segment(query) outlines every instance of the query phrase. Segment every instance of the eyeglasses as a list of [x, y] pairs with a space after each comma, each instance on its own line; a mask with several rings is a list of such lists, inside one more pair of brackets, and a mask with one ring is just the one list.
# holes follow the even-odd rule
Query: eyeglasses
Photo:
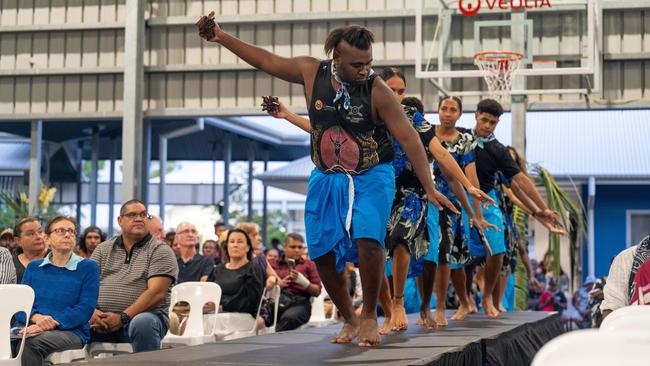
[[181, 231], [176, 234], [198, 234], [197, 230], [191, 229], [187, 229], [182, 231]]
[[128, 213], [121, 215], [121, 216], [126, 218], [130, 220], [132, 220], [138, 217], [142, 219], [151, 219], [152, 217], [148, 212], [144, 211], [139, 213], [133, 212]]
[[53, 229], [52, 232], [55, 233], [60, 236], [64, 236], [66, 233], [72, 235], [70, 236], [75, 236], [76, 234], [76, 229], [72, 228], [68, 229], [62, 228], [55, 228], [57, 229]]

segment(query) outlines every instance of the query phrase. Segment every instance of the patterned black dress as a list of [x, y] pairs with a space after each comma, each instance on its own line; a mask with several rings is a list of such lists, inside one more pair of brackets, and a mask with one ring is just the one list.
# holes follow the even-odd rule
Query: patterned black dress
[[[439, 264], [448, 263], [452, 265], [461, 266], [467, 264], [470, 259], [468, 240], [464, 221], [462, 215], [456, 214], [447, 208], [444, 208], [439, 214], [439, 221], [440, 239], [437, 258]], [[442, 141], [441, 144], [446, 148], [462, 169], [463, 169], [475, 161], [472, 144], [473, 138], [471, 131], [457, 127], [459, 134], [457, 138], [452, 141]], [[436, 187], [443, 194], [454, 204], [459, 211], [463, 212], [460, 201], [452, 191], [437, 162], [433, 163]]]
[[495, 191], [497, 198], [499, 207], [503, 214], [504, 228], [504, 233], [506, 249], [501, 270], [501, 274], [506, 275], [515, 270], [516, 268], [517, 258], [516, 253], [518, 241], [520, 240], [520, 234], [515, 224], [514, 213], [514, 204], [506, 194], [503, 188], [506, 187], [510, 187], [512, 180], [508, 180], [500, 171], [495, 174]]
[[[395, 170], [396, 190], [390, 217], [387, 228], [386, 246], [392, 256], [392, 249], [398, 244], [405, 244], [414, 258], [418, 259], [426, 254], [429, 247], [429, 236], [426, 223], [428, 201], [424, 189], [419, 181], [403, 148], [393, 136], [394, 156], [392, 165]], [[412, 124], [418, 133], [428, 155], [430, 155], [428, 148], [430, 142], [435, 136], [435, 129], [415, 108], [404, 106], [404, 109]]]

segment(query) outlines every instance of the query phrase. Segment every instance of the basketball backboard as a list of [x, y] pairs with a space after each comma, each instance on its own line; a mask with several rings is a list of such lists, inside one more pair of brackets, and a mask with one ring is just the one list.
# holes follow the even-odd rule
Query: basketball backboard
[[[599, 48], [597, 44], [600, 0], [416, 0], [416, 42], [415, 69], [417, 78], [430, 79], [442, 93], [460, 96], [475, 96], [485, 94], [487, 87], [483, 79], [484, 73], [474, 63], [474, 54], [486, 51], [503, 51], [518, 52], [524, 55], [520, 69], [514, 74], [513, 95], [534, 94], [589, 94], [595, 92], [600, 80]], [[552, 80], [560, 80], [555, 84]]]

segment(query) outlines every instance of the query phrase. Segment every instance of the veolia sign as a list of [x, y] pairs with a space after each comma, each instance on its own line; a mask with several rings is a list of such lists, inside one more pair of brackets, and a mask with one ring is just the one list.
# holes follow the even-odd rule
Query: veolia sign
[[458, 3], [460, 12], [466, 16], [473, 16], [477, 14], [481, 7], [486, 8], [491, 11], [495, 9], [506, 10], [534, 9], [545, 8], [552, 8], [550, 0], [459, 0]]

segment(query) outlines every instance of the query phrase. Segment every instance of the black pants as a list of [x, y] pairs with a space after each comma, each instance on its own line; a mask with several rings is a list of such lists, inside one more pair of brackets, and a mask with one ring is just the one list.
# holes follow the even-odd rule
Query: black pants
[[278, 309], [278, 321], [276, 327], [276, 331], [286, 331], [295, 329], [308, 322], [311, 316], [311, 305], [309, 297], [303, 296], [293, 295], [293, 300], [289, 307]]

